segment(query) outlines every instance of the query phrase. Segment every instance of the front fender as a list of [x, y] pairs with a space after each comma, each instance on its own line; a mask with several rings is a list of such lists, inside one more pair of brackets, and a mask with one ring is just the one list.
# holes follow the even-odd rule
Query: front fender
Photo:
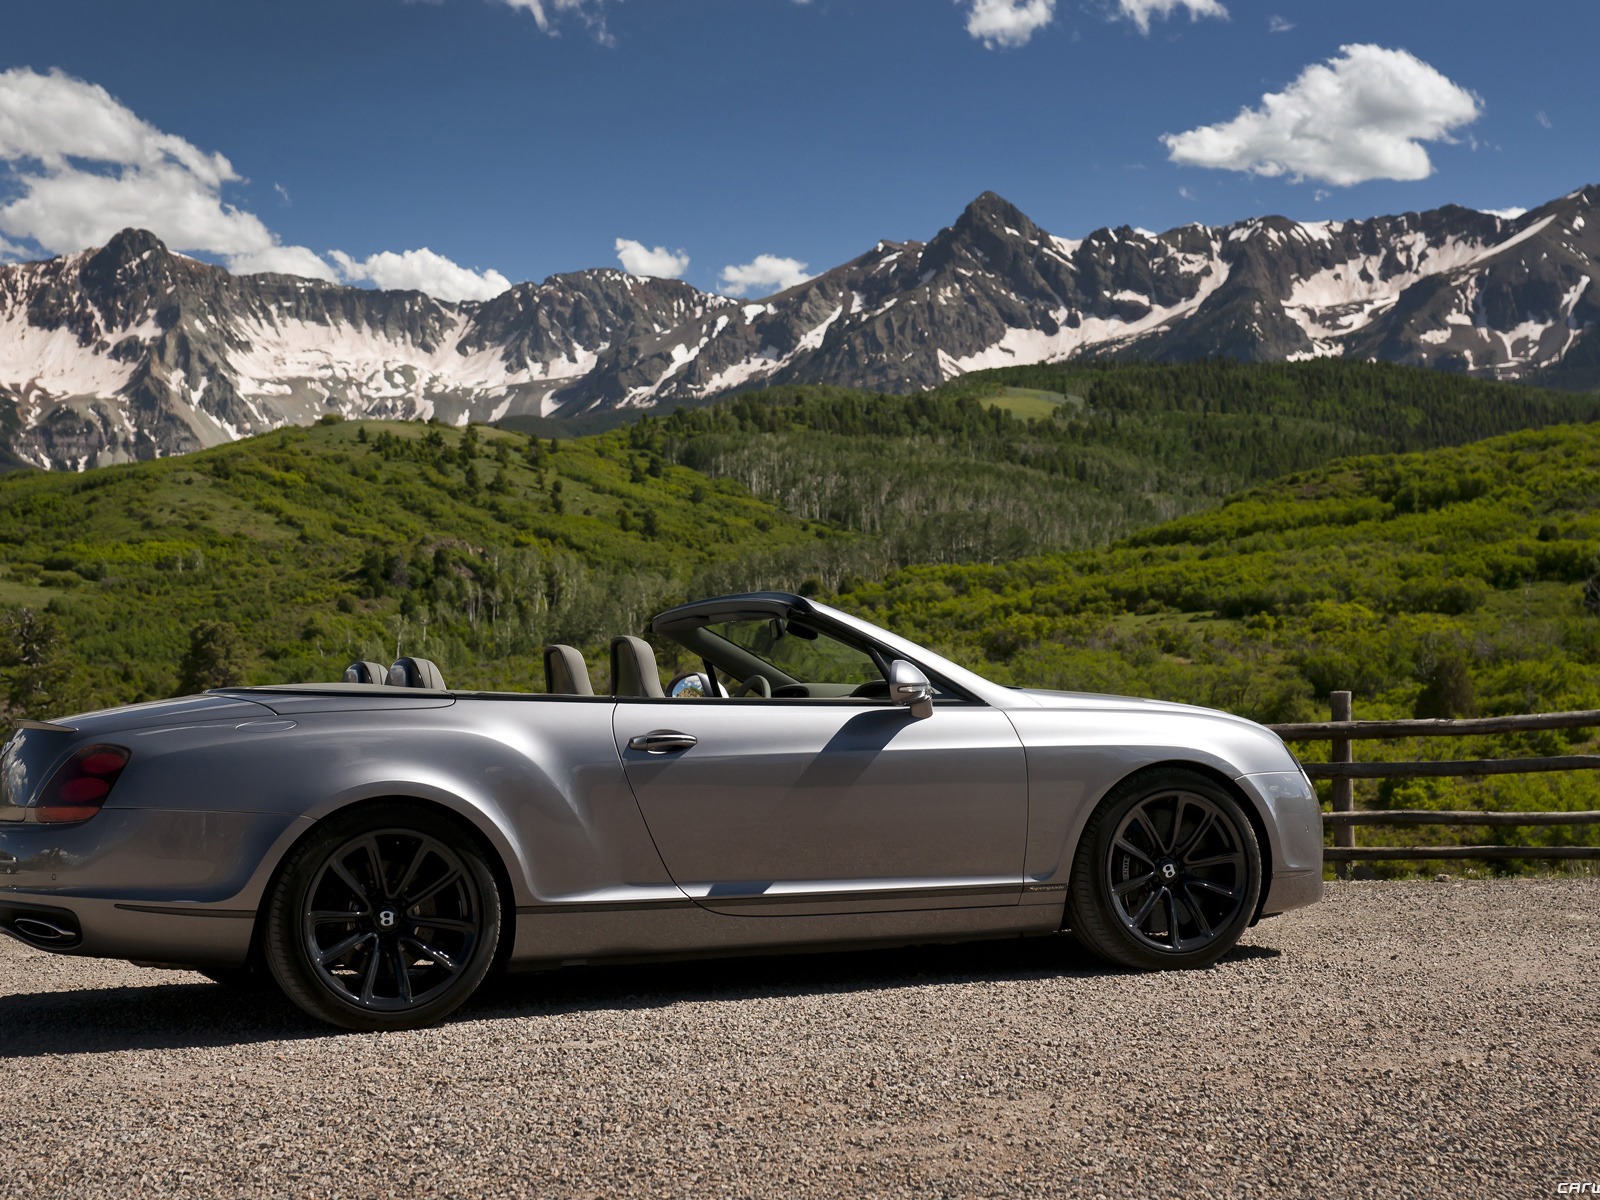
[[[1236, 784], [1247, 775], [1286, 771], [1299, 775], [1299, 769], [1279, 738], [1264, 728], [1230, 716], [1198, 709], [1146, 712], [1118, 709], [1080, 709], [1008, 710], [1027, 752], [1029, 783], [1029, 829], [1025, 868], [1026, 886], [1057, 895], [1067, 879], [1079, 839], [1096, 806], [1115, 785], [1140, 770], [1163, 765], [1200, 767]], [[1241, 786], [1267, 830], [1269, 844], [1262, 851], [1275, 856], [1280, 839], [1276, 814], [1253, 789]]]

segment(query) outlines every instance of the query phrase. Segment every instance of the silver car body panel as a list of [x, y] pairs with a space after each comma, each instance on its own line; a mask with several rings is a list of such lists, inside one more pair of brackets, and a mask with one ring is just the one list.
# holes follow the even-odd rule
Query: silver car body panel
[[[527, 964], [1042, 933], [1061, 928], [1068, 875], [1079, 834], [1098, 801], [1128, 774], [1159, 764], [1189, 764], [1232, 784], [1257, 819], [1269, 871], [1261, 913], [1312, 903], [1321, 893], [1321, 825], [1315, 797], [1294, 759], [1270, 730], [1225, 713], [1163, 702], [1005, 688], [861, 620], [796, 597], [767, 593], [707, 602], [705, 611], [793, 612], [920, 669], [941, 689], [931, 716], [919, 719], [904, 707], [871, 699], [643, 699], [458, 692], [342, 684], [236, 689], [64, 718], [56, 728], [19, 730], [0, 754], [0, 929], [21, 912], [76, 928], [74, 937], [42, 949], [174, 963], [229, 966], [244, 961], [275, 874], [296, 843], [321, 820], [352, 805], [410, 798], [446, 809], [474, 831], [504, 875], [513, 961]], [[38, 824], [29, 810], [51, 774], [79, 748], [107, 741], [133, 755], [100, 815], [78, 824]], [[666, 730], [694, 739], [685, 749], [659, 755], [628, 746], [636, 736]], [[664, 616], [681, 622], [701, 610], [689, 605]]]
[[[916, 720], [903, 707], [860, 701], [634, 700], [619, 701], [614, 716], [616, 747], [656, 847], [675, 882], [702, 907], [743, 916], [875, 911], [1015, 904], [1020, 894], [1028, 818], [1027, 777], [1022, 745], [1005, 715], [983, 706], [958, 704], [941, 709], [936, 720]], [[629, 749], [630, 739], [666, 725], [696, 739], [696, 744], [673, 755]]]

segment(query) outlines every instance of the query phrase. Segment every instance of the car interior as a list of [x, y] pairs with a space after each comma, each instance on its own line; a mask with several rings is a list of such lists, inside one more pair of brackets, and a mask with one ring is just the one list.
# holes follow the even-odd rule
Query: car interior
[[[629, 635], [616, 636], [610, 643], [608, 692], [597, 694], [582, 654], [573, 645], [549, 644], [543, 650], [545, 694], [576, 697], [770, 699], [886, 699], [889, 695], [889, 664], [878, 647], [850, 642], [797, 618], [761, 613], [734, 613], [682, 620], [662, 632], [700, 661], [700, 669], [681, 673], [664, 686], [654, 649], [646, 639]], [[342, 682], [446, 690], [438, 665], [424, 658], [403, 657], [387, 668], [371, 660], [354, 662], [343, 672]]]

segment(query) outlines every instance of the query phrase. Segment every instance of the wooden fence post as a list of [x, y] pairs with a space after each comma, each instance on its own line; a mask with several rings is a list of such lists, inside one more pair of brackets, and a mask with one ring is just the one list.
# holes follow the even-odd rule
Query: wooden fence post
[[[1353, 811], [1353, 780], [1348, 777], [1337, 777], [1332, 781], [1331, 806], [1334, 813]], [[1352, 720], [1352, 693], [1346, 690], [1331, 691], [1331, 719], [1336, 722]], [[1347, 738], [1334, 738], [1331, 743], [1330, 762], [1335, 763], [1349, 763], [1353, 761], [1352, 742]], [[1354, 827], [1350, 825], [1338, 825], [1334, 832], [1335, 847], [1354, 847]], [[1349, 879], [1351, 872], [1350, 862], [1341, 862], [1336, 865], [1336, 876], [1341, 879]]]

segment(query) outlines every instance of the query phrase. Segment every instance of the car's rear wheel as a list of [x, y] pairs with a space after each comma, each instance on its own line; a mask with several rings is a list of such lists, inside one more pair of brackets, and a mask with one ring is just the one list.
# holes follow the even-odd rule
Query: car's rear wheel
[[419, 805], [364, 809], [328, 819], [292, 853], [269, 900], [264, 933], [265, 958], [273, 977], [291, 1000], [315, 1017], [352, 1029], [383, 1030], [415, 1028], [438, 1021], [462, 1004], [477, 988], [494, 961], [501, 928], [501, 912], [494, 876], [482, 851], [449, 820]]
[[1144, 970], [1210, 966], [1234, 945], [1254, 914], [1262, 882], [1261, 852], [1254, 830], [1236, 798], [1224, 787], [1195, 771], [1173, 768], [1137, 775], [1114, 788], [1094, 811], [1080, 840], [1069, 884], [1068, 921], [1073, 934], [1090, 950], [1112, 962]]

